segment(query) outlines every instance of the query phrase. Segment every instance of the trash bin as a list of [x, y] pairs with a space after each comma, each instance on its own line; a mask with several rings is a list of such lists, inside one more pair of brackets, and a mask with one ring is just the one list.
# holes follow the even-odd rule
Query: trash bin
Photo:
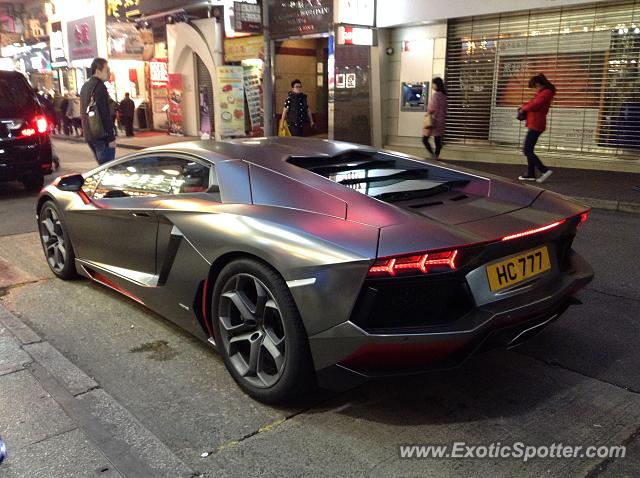
[[142, 102], [137, 109], [138, 129], [143, 130], [149, 130], [148, 111], [148, 102]]

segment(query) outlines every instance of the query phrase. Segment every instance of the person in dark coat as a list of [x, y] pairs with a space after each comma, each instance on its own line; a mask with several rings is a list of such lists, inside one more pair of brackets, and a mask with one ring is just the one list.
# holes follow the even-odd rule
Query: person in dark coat
[[293, 136], [303, 136], [303, 131], [304, 123], [308, 121], [312, 129], [314, 126], [314, 121], [308, 105], [307, 95], [302, 92], [302, 84], [300, 80], [296, 79], [291, 82], [292, 91], [289, 92], [284, 105], [281, 121], [286, 121], [290, 131]]
[[133, 129], [133, 123], [135, 107], [134, 101], [130, 99], [130, 94], [125, 92], [125, 98], [120, 102], [119, 107], [119, 114], [120, 120], [125, 130], [127, 138], [128, 137], [134, 136]]
[[[102, 164], [114, 159], [116, 146], [112, 115], [115, 111], [111, 111], [109, 94], [104, 82], [110, 79], [110, 71], [107, 60], [103, 58], [95, 58], [91, 65], [91, 71], [92, 77], [84, 83], [81, 89], [81, 121], [85, 139], [97, 160], [98, 164]], [[90, 104], [92, 96], [95, 102], [104, 133], [103, 137], [92, 137], [92, 132], [88, 122], [87, 109]]]

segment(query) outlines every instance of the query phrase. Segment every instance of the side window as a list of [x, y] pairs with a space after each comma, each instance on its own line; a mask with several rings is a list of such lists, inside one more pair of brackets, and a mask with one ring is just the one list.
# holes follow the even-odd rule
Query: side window
[[210, 181], [211, 167], [199, 162], [188, 159], [176, 157], [161, 156], [137, 158], [117, 164], [106, 170], [97, 187], [94, 194], [95, 198], [141, 197], [199, 192], [208, 191]]
[[103, 170], [102, 170], [94, 174], [85, 178], [84, 184], [82, 188], [86, 194], [90, 197], [94, 197], [94, 192], [97, 186], [100, 181], [100, 179], [104, 172]]

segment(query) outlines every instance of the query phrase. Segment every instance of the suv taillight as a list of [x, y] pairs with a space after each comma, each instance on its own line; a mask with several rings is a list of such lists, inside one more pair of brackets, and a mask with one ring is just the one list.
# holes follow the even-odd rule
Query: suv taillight
[[20, 136], [24, 137], [28, 137], [33, 136], [37, 133], [38, 134], [44, 134], [48, 132], [48, 127], [49, 127], [47, 119], [43, 116], [40, 115], [35, 117], [28, 127], [25, 128], [20, 131]]

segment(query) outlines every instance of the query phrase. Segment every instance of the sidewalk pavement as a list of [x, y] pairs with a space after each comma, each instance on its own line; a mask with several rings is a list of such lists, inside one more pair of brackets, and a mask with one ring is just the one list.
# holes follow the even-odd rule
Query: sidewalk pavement
[[[581, 202], [594, 208], [640, 214], [640, 190], [635, 189], [636, 185], [640, 188], [640, 174], [583, 169], [559, 168], [554, 168], [552, 176], [543, 184], [533, 183], [527, 183], [535, 186], [542, 187], [561, 194], [572, 197]], [[121, 148], [137, 149], [199, 139], [200, 138], [187, 136], [182, 137], [170, 136], [165, 133], [153, 132], [139, 132], [133, 137], [118, 136], [116, 145]], [[466, 161], [443, 161], [444, 164], [458, 165], [484, 172], [515, 179], [526, 171], [526, 165], [523, 157], [523, 165]], [[57, 139], [83, 142], [84, 138], [78, 137], [55, 135], [53, 137]]]
[[3, 478], [36, 477], [47, 477], [83, 478], [93, 476], [112, 478], [127, 476], [162, 477], [191, 477], [200, 476], [182, 461], [151, 432], [93, 380], [0, 304], [0, 435], [6, 444], [7, 457], [0, 465], [0, 474]]

